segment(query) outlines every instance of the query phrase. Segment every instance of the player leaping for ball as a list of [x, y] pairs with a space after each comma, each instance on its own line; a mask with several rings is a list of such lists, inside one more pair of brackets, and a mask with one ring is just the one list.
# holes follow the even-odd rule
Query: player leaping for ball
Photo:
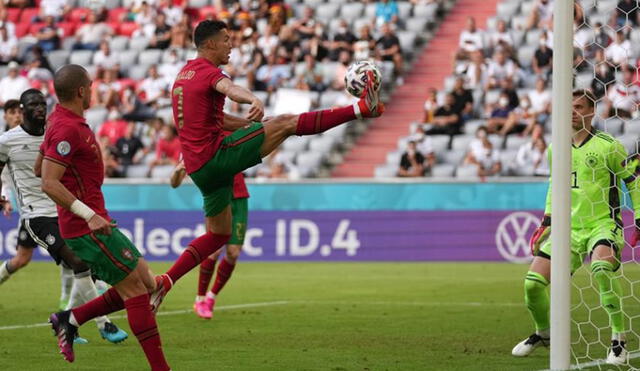
[[[21, 216], [17, 247], [17, 253], [15, 257], [0, 264], [0, 283], [5, 281], [31, 261], [34, 249], [41, 246], [47, 250], [56, 263], [71, 268], [74, 274], [71, 292], [71, 305], [79, 305], [99, 296], [91, 276], [91, 270], [65, 244], [59, 232], [58, 217], [55, 204], [41, 189], [41, 181], [38, 175], [39, 170], [34, 168], [44, 136], [47, 106], [44, 95], [38, 89], [28, 89], [20, 95], [23, 119], [21, 124], [0, 135], [0, 172], [6, 167], [9, 171], [11, 181], [15, 185], [16, 197]], [[111, 342], [117, 343], [126, 339], [128, 335], [112, 323], [105, 316], [96, 318], [101, 336]], [[0, 204], [7, 201], [1, 198]]]
[[[232, 214], [232, 234], [226, 246], [226, 255], [219, 264], [214, 283], [210, 291], [208, 289], [211, 280], [220, 254], [222, 250], [217, 251], [202, 261], [200, 265], [197, 294], [194, 306], [194, 311], [200, 318], [211, 319], [217, 296], [229, 280], [234, 270], [243, 245], [247, 226], [248, 214], [248, 200], [249, 194], [245, 182], [243, 173], [239, 173], [233, 179], [233, 199], [231, 204]], [[183, 160], [174, 169], [169, 182], [173, 188], [177, 188], [186, 176]]]
[[[620, 196], [621, 182], [625, 181], [632, 200], [636, 219], [640, 218], [640, 188], [633, 167], [628, 164], [626, 151], [620, 142], [608, 134], [594, 129], [591, 122], [594, 115], [595, 96], [588, 90], [578, 90], [573, 93], [572, 137], [571, 246], [554, 246], [554, 248], [571, 248], [571, 274], [581, 267], [586, 256], [591, 256], [591, 274], [598, 287], [601, 304], [608, 314], [612, 332], [611, 344], [606, 360], [608, 364], [621, 365], [627, 363], [627, 352], [625, 346], [626, 325], [622, 311], [620, 275], [617, 271], [621, 264], [621, 251], [624, 247], [623, 228], [620, 212]], [[551, 218], [551, 177], [546, 201], [545, 216], [540, 227], [536, 231], [531, 240], [532, 251], [534, 259], [525, 278], [525, 301], [537, 331], [515, 346], [512, 351], [513, 356], [527, 356], [538, 346], [548, 346], [550, 323], [549, 313], [550, 305], [547, 287], [550, 281], [550, 263], [552, 248], [549, 238]], [[551, 159], [551, 147], [549, 147], [549, 159]]]
[[[381, 116], [385, 107], [379, 100], [379, 92], [375, 85], [374, 76], [371, 71], [367, 72], [367, 82], [360, 100], [352, 105], [335, 109], [304, 113], [299, 115], [279, 115], [260, 124], [263, 114], [263, 103], [247, 89], [234, 84], [218, 66], [228, 63], [232, 44], [225, 22], [205, 20], [197, 25], [194, 34], [194, 42], [198, 53], [197, 58], [188, 62], [178, 75], [172, 89], [172, 99], [174, 122], [178, 129], [186, 170], [203, 195], [207, 232], [189, 243], [187, 248], [165, 275], [160, 276], [162, 285], [152, 295], [152, 305], [156, 311], [165, 294], [177, 280], [227, 243], [232, 232], [232, 209], [233, 179], [235, 175], [257, 164], [291, 135], [311, 135], [324, 132], [336, 126], [360, 118]], [[226, 96], [238, 103], [251, 105], [246, 119], [224, 114], [223, 109]], [[233, 131], [231, 135], [225, 137], [224, 130]]]
[[105, 294], [81, 306], [51, 315], [50, 322], [58, 339], [58, 346], [65, 359], [70, 362], [74, 362], [73, 338], [79, 326], [93, 318], [126, 308], [129, 325], [141, 346], [153, 371], [167, 371], [169, 367], [164, 357], [154, 314], [151, 310], [148, 293], [154, 291], [156, 284], [147, 264], [131, 241], [118, 229], [108, 214], [101, 189], [104, 179], [104, 166], [100, 147], [93, 132], [84, 119], [84, 111], [90, 107], [92, 82], [86, 70], [79, 65], [66, 65], [57, 71], [54, 77], [54, 86], [59, 102], [50, 117], [38, 160], [42, 165], [42, 190], [56, 203], [60, 222], [60, 232], [66, 243], [100, 278], [113, 286]]

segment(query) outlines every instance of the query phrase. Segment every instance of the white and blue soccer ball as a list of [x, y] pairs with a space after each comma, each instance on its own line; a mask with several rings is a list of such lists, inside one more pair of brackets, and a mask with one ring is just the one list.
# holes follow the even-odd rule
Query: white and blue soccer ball
[[347, 92], [354, 96], [359, 98], [362, 94], [367, 82], [367, 71], [372, 71], [375, 79], [375, 89], [379, 90], [382, 78], [381, 73], [377, 66], [373, 62], [366, 60], [361, 60], [350, 65], [345, 74], [345, 84]]

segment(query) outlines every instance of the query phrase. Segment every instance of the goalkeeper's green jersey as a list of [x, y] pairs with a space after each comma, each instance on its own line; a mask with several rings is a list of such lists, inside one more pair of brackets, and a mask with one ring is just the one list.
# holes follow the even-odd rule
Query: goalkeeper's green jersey
[[[571, 215], [572, 228], [576, 229], [593, 227], [604, 220], [612, 220], [622, 227], [620, 212], [621, 211], [622, 181], [626, 182], [634, 205], [634, 209], [638, 211], [640, 204], [640, 195], [635, 176], [635, 161], [631, 162], [627, 161], [627, 152], [619, 141], [607, 133], [596, 131], [579, 146], [572, 145], [572, 164], [571, 187], [572, 206]], [[551, 178], [550, 176], [546, 202], [545, 214], [551, 215]], [[551, 164], [551, 145], [548, 150], [549, 163]], [[640, 215], [637, 211], [635, 215]]]

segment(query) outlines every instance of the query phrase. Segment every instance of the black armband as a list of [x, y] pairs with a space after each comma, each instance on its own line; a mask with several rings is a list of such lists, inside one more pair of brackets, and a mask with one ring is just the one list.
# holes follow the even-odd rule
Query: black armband
[[[547, 227], [551, 226], [551, 216], [549, 215], [544, 215], [543, 219], [542, 220], [541, 226], [543, 226]], [[640, 220], [640, 219], [638, 220], [639, 222]]]

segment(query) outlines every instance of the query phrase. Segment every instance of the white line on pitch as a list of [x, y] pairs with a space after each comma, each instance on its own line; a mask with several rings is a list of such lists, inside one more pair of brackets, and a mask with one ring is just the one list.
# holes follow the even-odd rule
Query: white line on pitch
[[[584, 363], [575, 364], [570, 366], [570, 370], [578, 370], [586, 368], [594, 367], [599, 366], [606, 365], [606, 361], [603, 359], [599, 359], [601, 360], [596, 360]], [[638, 358], [640, 358], [640, 352], [635, 352], [637, 353], [629, 353], [628, 358], [630, 360]], [[544, 370], [540, 370], [543, 371], [551, 371], [550, 369], [546, 369]], [[636, 370], [635, 368], [631, 368], [631, 369]]]
[[[229, 305], [223, 306], [219, 306], [214, 309], [217, 311], [232, 310], [237, 309], [254, 308], [289, 304], [289, 301], [274, 301], [272, 302], [264, 302], [252, 303]], [[4, 326], [0, 327], [0, 331], [5, 330], [24, 329], [50, 326], [50, 323], [36, 323], [38, 324]], [[192, 312], [192, 309], [185, 310], [180, 310], [159, 312], [156, 316], [167, 316], [183, 314]], [[124, 315], [117, 315], [115, 316], [110, 316], [110, 318], [114, 319], [123, 318], [127, 317]]]

